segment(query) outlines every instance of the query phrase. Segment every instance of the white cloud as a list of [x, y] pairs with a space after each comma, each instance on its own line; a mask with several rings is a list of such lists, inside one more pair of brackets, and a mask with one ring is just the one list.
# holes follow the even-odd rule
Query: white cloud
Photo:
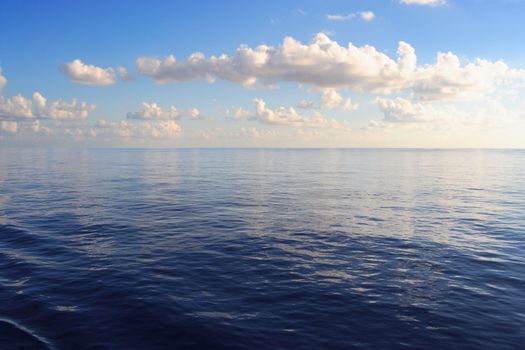
[[31, 132], [36, 133], [51, 133], [52, 131], [52, 129], [48, 127], [43, 125], [40, 120], [34, 120], [29, 124], [29, 128]]
[[293, 108], [279, 107], [275, 109], [270, 109], [266, 107], [266, 102], [261, 99], [254, 99], [255, 109], [255, 114], [249, 118], [249, 119], [258, 121], [265, 124], [282, 125], [287, 125], [303, 127], [329, 129], [339, 129], [343, 130], [349, 128], [344, 124], [339, 122], [334, 119], [328, 119], [319, 114], [311, 117], [306, 117], [301, 115]]
[[85, 102], [78, 103], [75, 98], [68, 102], [60, 100], [52, 102], [48, 104], [46, 99], [38, 92], [33, 93], [33, 99], [35, 103], [35, 116], [40, 118], [60, 120], [83, 119], [87, 118], [89, 114], [96, 106], [93, 104], [88, 104]]
[[497, 127], [505, 125], [510, 125], [517, 122], [523, 117], [523, 113], [518, 111], [513, 111], [504, 106], [500, 101], [490, 99], [480, 102], [472, 107], [464, 108], [460, 108], [449, 103], [443, 104], [437, 104], [430, 102], [415, 102], [408, 99], [398, 97], [393, 99], [376, 98], [374, 102], [378, 105], [385, 118], [376, 125], [388, 125], [427, 124], [455, 126], [459, 125], [474, 126], [472, 125], [482, 126], [486, 128]]
[[374, 12], [370, 11], [364, 11], [362, 12], [356, 12], [345, 15], [336, 14], [334, 15], [328, 15], [325, 17], [329, 20], [334, 21], [339, 21], [350, 20], [356, 18], [360, 18], [365, 21], [369, 22], [373, 20], [375, 16]]
[[339, 92], [335, 89], [330, 88], [326, 88], [321, 90], [320, 100], [318, 105], [314, 101], [302, 100], [297, 104], [297, 108], [304, 109], [331, 109], [329, 110], [341, 109], [346, 111], [355, 110], [359, 107], [358, 103], [353, 101], [349, 98], [343, 98]]
[[266, 140], [279, 137], [290, 137], [293, 135], [290, 133], [283, 133], [282, 130], [264, 129], [240, 127], [239, 129], [233, 129], [215, 128], [204, 130], [200, 130], [198, 133], [199, 138], [208, 139], [206, 140], [217, 139], [229, 140], [238, 139], [251, 139]]
[[446, 4], [446, 0], [400, 0], [400, 3], [408, 5], [418, 5], [437, 6]]
[[7, 84], [7, 80], [2, 74], [2, 69], [0, 66], [0, 90]]
[[366, 21], [372, 21], [375, 17], [375, 16], [374, 12], [370, 11], [365, 11], [360, 13], [361, 18]]
[[78, 103], [75, 98], [68, 102], [59, 100], [48, 104], [46, 98], [42, 96], [39, 92], [35, 92], [32, 100], [19, 95], [9, 98], [0, 97], [0, 119], [21, 121], [35, 119], [52, 119], [56, 120], [73, 119], [85, 119], [88, 115], [95, 107], [95, 105], [82, 102]]
[[443, 117], [443, 116], [430, 105], [421, 103], [415, 103], [407, 99], [402, 98], [398, 98], [392, 99], [376, 98], [375, 102], [380, 108], [384, 116], [383, 122], [396, 123], [410, 123], [429, 122], [438, 120]]
[[3, 131], [11, 133], [16, 133], [18, 130], [18, 126], [17, 122], [13, 121], [0, 121], [0, 130]]
[[128, 71], [125, 67], [117, 67], [116, 70], [117, 73], [122, 80], [126, 81], [130, 81], [134, 80], [134, 78]]
[[194, 107], [188, 111], [188, 115], [189, 119], [195, 120], [202, 119], [202, 116], [200, 110]]
[[338, 89], [343, 88], [374, 93], [390, 93], [400, 91], [410, 91], [423, 100], [458, 99], [470, 98], [494, 91], [498, 87], [525, 82], [525, 70], [510, 69], [503, 61], [491, 61], [479, 59], [463, 64], [454, 53], [437, 53], [436, 63], [418, 66], [416, 53], [413, 47], [407, 43], [400, 41], [396, 58], [392, 58], [369, 45], [357, 47], [350, 43], [345, 47], [332, 40], [326, 34], [318, 33], [310, 43], [304, 44], [290, 37], [286, 37], [281, 45], [275, 47], [261, 45], [253, 49], [244, 45], [238, 48], [234, 56], [223, 55], [206, 58], [202, 53], [195, 53], [185, 61], [179, 61], [172, 55], [163, 60], [152, 58], [138, 58], [136, 70], [161, 83], [180, 82], [198, 79], [207, 79], [210, 83], [218, 79], [236, 83], [249, 87], [286, 81], [309, 85], [318, 88]]
[[511, 70], [504, 62], [500, 61], [492, 62], [485, 60], [478, 59], [473, 62], [462, 65], [458, 57], [449, 51], [448, 53], [438, 53], [435, 65], [428, 65], [416, 70], [411, 86], [416, 95], [425, 100], [439, 100], [466, 99], [483, 96], [494, 91], [499, 86], [503, 86], [511, 79], [521, 80], [525, 81], [525, 71]]
[[260, 139], [271, 138], [279, 136], [279, 133], [275, 130], [263, 130], [255, 128], [249, 128], [241, 127], [239, 131], [239, 135], [242, 136], [246, 136], [248, 137]]
[[354, 110], [358, 108], [358, 104], [354, 102], [350, 99], [345, 99], [334, 89], [323, 89], [321, 95], [320, 108], [325, 109], [337, 109], [350, 110]]
[[307, 100], [301, 100], [297, 105], [296, 107], [302, 109], [314, 109], [318, 108], [318, 107], [315, 102]]
[[132, 122], [124, 120], [118, 121], [99, 120], [91, 130], [94, 137], [103, 137], [140, 138], [149, 138], [162, 139], [171, 138], [179, 136], [181, 129], [179, 125], [175, 121], [171, 120], [141, 121]]
[[342, 47], [323, 33], [318, 33], [310, 44], [303, 44], [291, 37], [286, 37], [281, 45], [277, 47], [261, 45], [254, 49], [242, 45], [233, 56], [222, 55], [207, 58], [201, 53], [195, 53], [185, 61], [179, 61], [172, 55], [161, 61], [155, 58], [138, 58], [137, 69], [140, 73], [148, 76], [160, 83], [179, 82], [205, 78], [210, 82], [219, 79], [236, 83], [246, 86], [255, 86], [259, 80], [264, 84], [270, 84], [280, 81], [289, 81], [321, 87], [346, 87], [354, 89], [377, 91], [388, 91], [400, 89], [406, 85], [398, 68], [398, 63], [371, 46], [357, 47], [350, 44], [346, 47]]
[[150, 120], [176, 120], [185, 117], [194, 120], [198, 119], [202, 119], [202, 116], [200, 110], [196, 108], [192, 108], [188, 110], [184, 110], [180, 111], [175, 106], [171, 106], [167, 109], [164, 109], [156, 103], [151, 103], [143, 102], [141, 108], [136, 112], [131, 112], [127, 113], [127, 119]]
[[10, 98], [5, 98], [0, 95], [0, 119], [14, 119], [12, 120], [33, 118], [32, 105], [32, 101], [20, 95], [17, 95]]
[[249, 111], [240, 107], [232, 107], [231, 109], [227, 109], [226, 112], [226, 119], [239, 120], [249, 117], [252, 113]]
[[79, 84], [94, 85], [110, 85], [116, 83], [116, 76], [112, 67], [103, 68], [92, 65], [84, 64], [80, 59], [76, 59], [68, 63], [63, 64], [62, 68], [64, 71], [72, 81]]
[[141, 107], [138, 112], [133, 112], [127, 113], [127, 118], [130, 119], [153, 120], [162, 120], [177, 119], [181, 116], [178, 110], [175, 106], [168, 107], [170, 109], [164, 110], [156, 103], [149, 103], [143, 102]]

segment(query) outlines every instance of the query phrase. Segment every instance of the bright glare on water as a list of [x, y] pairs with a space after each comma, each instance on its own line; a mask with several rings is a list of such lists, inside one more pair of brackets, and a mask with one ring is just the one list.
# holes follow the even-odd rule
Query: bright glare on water
[[525, 342], [525, 151], [465, 150], [45, 150], [0, 149], [0, 349], [446, 349], [523, 349]]

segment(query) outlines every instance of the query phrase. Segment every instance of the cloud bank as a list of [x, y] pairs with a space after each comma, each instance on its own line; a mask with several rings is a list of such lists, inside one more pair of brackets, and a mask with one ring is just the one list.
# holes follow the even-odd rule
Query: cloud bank
[[95, 108], [95, 104], [88, 104], [85, 102], [77, 102], [76, 98], [68, 102], [60, 100], [48, 103], [47, 99], [38, 92], [35, 92], [31, 99], [18, 95], [8, 98], [0, 96], [0, 120], [23, 121], [38, 119], [67, 120], [81, 120], [87, 118], [89, 113]]
[[116, 121], [99, 120], [93, 127], [89, 129], [89, 136], [93, 137], [108, 138], [112, 138], [117, 137], [126, 139], [133, 138], [142, 138], [165, 139], [180, 136], [181, 128], [175, 121], [171, 120], [143, 121], [131, 122], [126, 120]]
[[183, 110], [179, 111], [175, 106], [171, 106], [167, 109], [164, 109], [156, 103], [151, 103], [143, 102], [140, 109], [136, 112], [130, 112], [125, 116], [129, 119], [146, 120], [177, 120], [181, 118], [186, 117], [193, 120], [201, 118], [201, 112], [196, 108], [192, 108], [188, 110]]

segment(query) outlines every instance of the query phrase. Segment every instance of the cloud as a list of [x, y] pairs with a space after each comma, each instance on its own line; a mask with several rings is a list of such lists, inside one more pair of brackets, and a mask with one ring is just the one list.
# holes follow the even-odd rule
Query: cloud
[[233, 107], [231, 108], [226, 110], [226, 119], [235, 120], [240, 120], [249, 117], [252, 113], [249, 111], [240, 107]]
[[194, 107], [190, 109], [187, 114], [189, 118], [189, 119], [193, 120], [197, 120], [202, 119], [202, 116], [200, 110]]
[[126, 81], [133, 81], [134, 79], [134, 77], [130, 74], [129, 73], [125, 67], [118, 67], [117, 66], [116, 71], [121, 80]]
[[33, 93], [33, 100], [35, 103], [35, 116], [39, 118], [47, 119], [62, 120], [83, 119], [87, 118], [89, 114], [96, 106], [93, 104], [88, 104], [85, 102], [78, 103], [75, 98], [68, 102], [60, 100], [51, 102], [48, 105], [47, 100], [38, 92]]
[[359, 107], [358, 103], [353, 101], [349, 98], [343, 98], [339, 92], [335, 89], [330, 88], [326, 88], [321, 90], [320, 100], [318, 105], [314, 101], [302, 100], [297, 104], [297, 108], [304, 109], [328, 109], [330, 110], [341, 109], [346, 111], [355, 110]]
[[492, 92], [499, 86], [503, 86], [513, 80], [520, 81], [525, 81], [525, 71], [513, 70], [508, 67], [503, 61], [492, 62], [487, 60], [477, 59], [473, 62], [462, 65], [458, 57], [450, 52], [445, 53], [438, 53], [435, 65], [428, 65], [415, 71], [411, 87], [413, 92], [422, 99], [427, 100], [443, 100], [466, 99], [485, 96], [484, 95]]
[[434, 6], [438, 6], [446, 4], [446, 0], [400, 0], [401, 5], [402, 4], [411, 5], [421, 5]]
[[520, 121], [524, 114], [523, 113], [510, 110], [503, 105], [500, 101], [492, 99], [488, 99], [479, 103], [472, 107], [464, 108], [460, 108], [449, 103], [443, 104], [436, 104], [432, 102], [416, 102], [404, 98], [398, 97], [394, 99], [376, 98], [374, 102], [380, 109], [384, 117], [381, 122], [374, 122], [375, 126], [386, 126], [391, 127], [395, 125], [426, 124], [455, 126], [459, 125], [468, 126], [481, 126], [486, 128], [499, 127], [512, 124]]
[[72, 81], [79, 84], [92, 85], [110, 85], [116, 83], [116, 75], [112, 67], [103, 68], [92, 65], [84, 64], [80, 59], [76, 59], [68, 63], [62, 64], [62, 69], [71, 80]]
[[0, 90], [7, 84], [7, 80], [2, 74], [2, 69], [0, 66]]
[[322, 89], [336, 89], [347, 88], [352, 90], [386, 94], [402, 91], [410, 91], [423, 100], [465, 99], [491, 92], [501, 86], [525, 82], [525, 70], [511, 69], [502, 61], [492, 61], [477, 59], [471, 62], [462, 63], [456, 55], [450, 52], [437, 54], [435, 64], [418, 65], [415, 50], [410, 44], [401, 41], [398, 46], [397, 57], [393, 58], [369, 45], [358, 47], [350, 43], [345, 47], [332, 40], [325, 33], [318, 33], [309, 44], [304, 44], [291, 37], [286, 37], [281, 45], [275, 47], [261, 45], [253, 49], [247, 46], [241, 46], [232, 57], [227, 55], [206, 57], [201, 53], [194, 53], [185, 61], [179, 61], [172, 55], [163, 60], [155, 58], [139, 58], [136, 63], [138, 72], [147, 76], [160, 83], [170, 83], [188, 81], [198, 79], [206, 79], [211, 83], [218, 79], [235, 83], [248, 87], [274, 84], [280, 81], [303, 84]]
[[2, 96], [0, 96], [0, 119], [9, 120], [27, 119], [34, 118], [32, 107], [32, 101], [20, 95], [17, 95], [10, 98], [5, 98]]
[[407, 99], [397, 97], [399, 98], [392, 99], [376, 98], [374, 102], [379, 106], [384, 116], [383, 122], [394, 123], [410, 123], [429, 122], [439, 120], [442, 116], [439, 112], [434, 109], [431, 105], [419, 103], [415, 103]]
[[253, 49], [247, 46], [239, 47], [234, 56], [223, 55], [206, 58], [202, 53], [194, 53], [186, 61], [179, 61], [172, 55], [163, 60], [155, 58], [139, 58], [136, 63], [138, 72], [148, 76], [160, 83], [181, 82], [199, 79], [207, 79], [210, 83], [218, 79], [240, 84], [247, 87], [254, 87], [259, 82], [267, 85], [282, 81], [289, 81], [321, 87], [341, 88], [345, 87], [358, 90], [383, 91], [398, 90], [406, 85], [396, 61], [391, 59], [371, 46], [357, 47], [350, 44], [346, 47], [342, 47], [323, 33], [318, 33], [309, 44], [303, 44], [291, 37], [286, 37], [281, 45], [277, 47], [261, 45]]
[[111, 138], [115, 137], [128, 138], [147, 138], [162, 139], [171, 138], [179, 136], [181, 129], [179, 125], [175, 121], [171, 120], [143, 121], [145, 120], [132, 122], [124, 120], [118, 121], [99, 120], [94, 126], [91, 131], [93, 137], [107, 137]]
[[345, 15], [336, 14], [334, 15], [327, 15], [326, 18], [331, 21], [339, 21], [350, 20], [356, 18], [360, 18], [365, 21], [369, 22], [373, 20], [375, 16], [374, 12], [370, 11], [365, 11], [361, 12], [356, 12]]
[[318, 107], [315, 102], [307, 100], [301, 100], [297, 105], [296, 107], [302, 109], [314, 109], [318, 108]]
[[90, 112], [95, 108], [95, 104], [88, 104], [84, 102], [78, 103], [75, 98], [68, 102], [59, 100], [48, 103], [46, 98], [38, 92], [34, 92], [32, 100], [20, 95], [14, 96], [10, 98], [5, 98], [0, 95], [0, 119], [5, 120], [22, 121], [26, 120], [39, 119], [68, 120], [77, 120], [87, 118]]
[[270, 109], [266, 107], [266, 102], [261, 99], [254, 99], [255, 109], [255, 114], [248, 118], [265, 124], [276, 125], [288, 125], [302, 127], [328, 129], [336, 129], [343, 130], [349, 128], [344, 124], [339, 122], [334, 119], [328, 119], [319, 114], [311, 117], [306, 117], [301, 115], [293, 108], [279, 107], [275, 109]]
[[168, 110], [164, 110], [156, 103], [149, 103], [143, 102], [141, 108], [136, 112], [130, 112], [126, 114], [128, 119], [153, 120], [162, 120], [177, 119], [181, 116], [178, 110], [175, 106], [171, 106]]
[[3, 131], [11, 133], [16, 133], [18, 130], [18, 126], [17, 122], [13, 121], [0, 121], [0, 130]]
[[183, 117], [186, 117], [193, 120], [201, 119], [202, 117], [200, 110], [196, 108], [192, 108], [188, 110], [184, 110], [180, 111], [174, 106], [169, 107], [168, 109], [164, 109], [156, 103], [151, 103], [143, 102], [141, 108], [136, 112], [130, 112], [126, 114], [127, 119], [150, 120], [177, 120]]
[[358, 108], [358, 103], [353, 102], [351, 99], [345, 99], [334, 89], [324, 89], [321, 93], [320, 108], [325, 109], [337, 109], [350, 110], [354, 110]]

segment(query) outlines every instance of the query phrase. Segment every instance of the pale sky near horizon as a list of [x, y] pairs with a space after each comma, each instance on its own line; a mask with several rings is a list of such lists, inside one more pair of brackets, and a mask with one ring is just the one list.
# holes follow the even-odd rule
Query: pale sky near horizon
[[4, 0], [0, 10], [0, 146], [129, 147], [454, 147], [525, 148], [525, 50], [521, 42], [525, 32], [525, 0], [309, 0], [197, 1], [52, 1]]

